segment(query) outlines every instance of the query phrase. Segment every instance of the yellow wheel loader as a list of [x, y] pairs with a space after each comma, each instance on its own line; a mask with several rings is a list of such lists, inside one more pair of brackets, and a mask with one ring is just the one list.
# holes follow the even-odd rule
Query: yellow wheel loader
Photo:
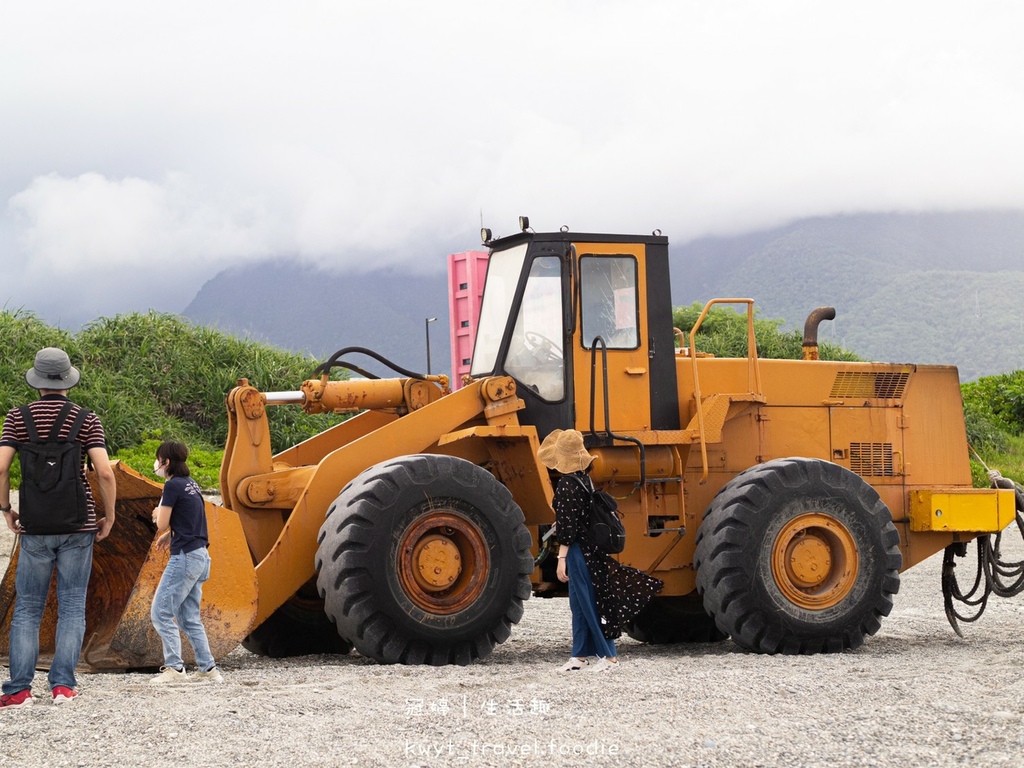
[[[368, 350], [341, 349], [292, 392], [262, 392], [243, 378], [227, 397], [230, 426], [220, 477], [223, 506], [208, 503], [213, 567], [202, 607], [214, 654], [221, 657], [239, 644], [266, 656], [357, 652], [386, 663], [464, 664], [484, 656], [508, 637], [529, 596], [557, 596], [563, 587], [554, 576], [552, 478], [536, 457], [541, 440], [554, 429], [577, 428], [585, 434], [595, 483], [617, 499], [627, 533], [626, 549], [616, 558], [664, 581], [663, 591], [627, 629], [631, 637], [657, 643], [731, 639], [744, 648], [767, 653], [811, 653], [857, 648], [890, 612], [903, 570], [945, 549], [950, 562], [972, 540], [996, 534], [1018, 519], [1021, 498], [1011, 481], [990, 489], [973, 489], [957, 370], [948, 366], [820, 361], [817, 354], [817, 325], [831, 310], [818, 310], [807, 320], [803, 360], [759, 360], [749, 298], [710, 301], [688, 336], [672, 326], [666, 237], [534, 232], [522, 221], [521, 232], [503, 238], [482, 234], [491, 251], [470, 376], [453, 392], [447, 379], [394, 368], [395, 378], [372, 378], [352, 360]], [[167, 555], [154, 547], [150, 515], [161, 488], [118, 464], [118, 527], [98, 548], [90, 592], [85, 660], [95, 668], [144, 668], [161, 664], [160, 643], [149, 622], [149, 604]], [[696, 349], [697, 332], [711, 307], [724, 302], [746, 313], [748, 350], [742, 358], [717, 358]], [[299, 445], [272, 454], [268, 424], [275, 408], [300, 408], [309, 413], [357, 413]], [[0, 653], [5, 652], [13, 597], [13, 562], [0, 587]], [[339, 381], [331, 374], [346, 367], [366, 377]], [[964, 597], [946, 573], [946, 598]], [[1014, 591], [990, 582], [985, 591]], [[996, 562], [999, 545], [984, 550]]]

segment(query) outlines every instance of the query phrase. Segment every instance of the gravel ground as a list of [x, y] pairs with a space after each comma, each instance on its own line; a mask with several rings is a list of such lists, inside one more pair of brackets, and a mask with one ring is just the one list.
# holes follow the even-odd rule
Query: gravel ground
[[[0, 766], [168, 765], [419, 766], [1016, 766], [1024, 763], [1024, 695], [1022, 691], [1024, 599], [994, 600], [980, 622], [965, 626], [965, 640], [955, 636], [945, 620], [939, 586], [941, 554], [905, 573], [894, 610], [879, 633], [856, 652], [808, 657], [773, 657], [745, 653], [729, 641], [708, 646], [648, 646], [625, 639], [620, 642], [620, 668], [606, 675], [556, 672], [570, 646], [568, 603], [563, 599], [532, 599], [511, 638], [485, 661], [466, 667], [434, 668], [378, 665], [358, 655], [271, 660], [237, 649], [221, 661], [225, 684], [194, 683], [160, 688], [149, 685], [149, 673], [82, 673], [79, 698], [59, 708], [50, 704], [43, 672], [34, 681], [35, 707], [0, 713]], [[1014, 529], [1008, 532], [1007, 557], [1024, 558], [1024, 550]], [[5, 528], [0, 541], [0, 568], [5, 568], [12, 538]]]

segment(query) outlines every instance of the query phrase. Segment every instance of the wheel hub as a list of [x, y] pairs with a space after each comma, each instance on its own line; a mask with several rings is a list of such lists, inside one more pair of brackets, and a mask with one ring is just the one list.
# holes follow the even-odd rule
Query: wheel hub
[[795, 540], [790, 546], [786, 565], [790, 576], [795, 584], [803, 588], [815, 587], [822, 583], [830, 571], [832, 562], [828, 543], [812, 532]]
[[772, 569], [774, 580], [785, 597], [793, 603], [808, 610], [821, 610], [838, 604], [848, 595], [856, 582], [859, 560], [856, 544], [852, 534], [839, 520], [825, 513], [816, 512], [800, 515], [787, 522], [777, 536], [772, 549]]
[[450, 538], [440, 535], [433, 535], [424, 538], [416, 544], [412, 557], [415, 567], [413, 574], [418, 584], [424, 589], [435, 592], [446, 589], [453, 584], [461, 572], [461, 557], [457, 548]]
[[430, 613], [444, 615], [464, 610], [480, 597], [486, 584], [489, 570], [489, 550], [483, 533], [476, 524], [453, 509], [440, 508], [435, 505], [410, 525], [401, 535], [397, 552], [397, 566], [399, 581], [405, 594], [419, 608]]

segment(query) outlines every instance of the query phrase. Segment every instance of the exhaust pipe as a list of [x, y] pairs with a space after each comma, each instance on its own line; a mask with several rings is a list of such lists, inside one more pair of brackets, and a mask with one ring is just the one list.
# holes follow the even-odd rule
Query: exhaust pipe
[[805, 323], [802, 347], [802, 360], [819, 360], [818, 343], [818, 325], [825, 320], [834, 320], [836, 313], [834, 307], [819, 307], [811, 312]]

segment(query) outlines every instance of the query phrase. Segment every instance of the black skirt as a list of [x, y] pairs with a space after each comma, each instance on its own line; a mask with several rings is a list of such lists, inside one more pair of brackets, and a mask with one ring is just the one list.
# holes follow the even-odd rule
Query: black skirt
[[557, 485], [553, 504], [556, 514], [556, 535], [560, 544], [570, 545], [574, 543], [579, 544], [594, 586], [597, 611], [601, 621], [604, 636], [612, 640], [621, 636], [623, 626], [631, 621], [663, 587], [663, 582], [637, 569], [621, 564], [605, 553], [591, 546], [584, 535], [588, 524], [589, 495], [580, 483], [564, 476]]

